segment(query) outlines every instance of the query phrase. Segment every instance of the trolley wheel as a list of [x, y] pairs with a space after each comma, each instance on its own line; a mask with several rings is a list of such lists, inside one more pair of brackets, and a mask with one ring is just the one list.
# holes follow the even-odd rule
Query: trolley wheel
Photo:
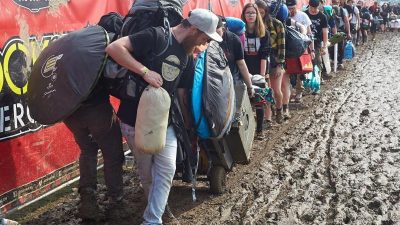
[[213, 194], [221, 194], [225, 192], [226, 186], [226, 171], [224, 167], [220, 166], [213, 166], [211, 169], [209, 178], [210, 186], [210, 192]]

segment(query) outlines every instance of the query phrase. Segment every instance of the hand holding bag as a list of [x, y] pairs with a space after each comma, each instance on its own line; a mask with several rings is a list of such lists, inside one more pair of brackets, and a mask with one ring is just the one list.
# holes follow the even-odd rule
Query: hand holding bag
[[301, 74], [308, 73], [313, 71], [312, 58], [308, 51], [306, 50], [300, 57], [296, 58], [286, 58], [286, 72], [289, 74]]

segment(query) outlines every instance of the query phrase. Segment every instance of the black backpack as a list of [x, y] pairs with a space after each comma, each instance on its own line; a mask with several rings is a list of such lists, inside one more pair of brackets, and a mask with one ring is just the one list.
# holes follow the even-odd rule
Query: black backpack
[[179, 24], [183, 18], [182, 15], [182, 9], [185, 2], [184, 0], [136, 0], [128, 13], [124, 19], [123, 24], [121, 31], [121, 36], [126, 36], [142, 30], [149, 27], [156, 27], [161, 26], [168, 29]]
[[[337, 7], [333, 7], [333, 14], [334, 12], [333, 17], [334, 15], [336, 25], [338, 29], [344, 27], [344, 9], [342, 7], [338, 6]], [[339, 27], [341, 19], [343, 21], [343, 25]]]
[[[107, 30], [107, 32], [116, 34], [109, 38], [113, 41], [120, 37], [127, 36], [133, 34], [150, 27], [163, 27], [165, 31], [165, 37], [168, 41], [167, 43], [170, 43], [171, 37], [170, 28], [179, 24], [182, 19], [182, 8], [184, 4], [184, 0], [136, 0], [133, 4], [130, 10], [126, 16], [122, 17], [118, 14], [113, 12], [105, 15], [101, 18], [98, 24]], [[109, 58], [103, 73], [105, 82], [108, 90], [111, 95], [120, 99], [137, 99], [140, 95], [142, 91], [147, 84], [131, 72], [115, 63], [113, 59]], [[161, 51], [155, 55], [155, 57], [163, 54], [168, 47], [168, 44], [165, 47], [161, 48]]]

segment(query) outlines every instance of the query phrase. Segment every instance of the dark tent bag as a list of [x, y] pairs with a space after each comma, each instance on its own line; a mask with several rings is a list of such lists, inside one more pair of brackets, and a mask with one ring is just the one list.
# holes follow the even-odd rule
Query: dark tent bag
[[169, 28], [178, 25], [183, 18], [182, 14], [183, 6], [187, 1], [181, 0], [136, 0], [128, 13], [124, 19], [124, 22], [121, 31], [121, 36], [127, 36], [135, 33], [149, 27], [156, 27], [161, 26], [169, 30]]
[[235, 95], [233, 78], [228, 65], [228, 62], [222, 49], [216, 41], [211, 41], [206, 51], [205, 68], [204, 75], [202, 99], [204, 115], [207, 119], [211, 132], [211, 137], [218, 139], [223, 137], [230, 129], [235, 112]]
[[310, 43], [311, 43], [311, 39], [308, 36], [301, 33], [297, 31], [294, 27], [290, 26], [285, 26], [285, 46], [286, 44], [285, 54], [286, 58], [297, 58], [301, 56], [307, 49]]
[[110, 41], [108, 34], [101, 26], [90, 26], [80, 30], [72, 32], [51, 43], [48, 47], [43, 50], [34, 64], [32, 70], [31, 74], [28, 80], [29, 84], [27, 95], [27, 101], [32, 118], [42, 124], [48, 125], [61, 121], [73, 113], [87, 98], [91, 93], [98, 81], [103, 70], [107, 56], [105, 49]]

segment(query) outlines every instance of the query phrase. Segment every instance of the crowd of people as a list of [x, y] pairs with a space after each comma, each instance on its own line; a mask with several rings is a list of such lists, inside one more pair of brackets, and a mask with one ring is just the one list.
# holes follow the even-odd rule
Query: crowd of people
[[[134, 155], [140, 179], [147, 201], [142, 224], [163, 224], [162, 217], [167, 207], [167, 202], [176, 168], [176, 159], [178, 143], [174, 120], [169, 119], [165, 147], [158, 154], [146, 154], [135, 148], [135, 127], [137, 110], [139, 106], [140, 90], [149, 85], [157, 88], [162, 87], [172, 96], [178, 97], [185, 123], [185, 129], [190, 130], [195, 125], [191, 123], [188, 94], [192, 86], [195, 67], [195, 52], [204, 49], [210, 41], [216, 41], [224, 51], [235, 83], [246, 85], [250, 99], [255, 95], [251, 77], [257, 74], [264, 77], [273, 94], [273, 101], [268, 101], [261, 107], [256, 107], [257, 126], [256, 130], [258, 138], [263, 138], [264, 131], [270, 128], [272, 124], [280, 124], [290, 119], [289, 104], [292, 98], [297, 103], [302, 102], [304, 74], [290, 74], [286, 72], [286, 46], [285, 29], [290, 25], [313, 40], [307, 50], [312, 59], [312, 64], [319, 66], [321, 79], [330, 79], [321, 57], [328, 54], [333, 59], [334, 51], [328, 39], [338, 32], [343, 32], [346, 38], [338, 43], [338, 69], [343, 69], [343, 51], [346, 40], [352, 40], [356, 45], [365, 43], [370, 33], [374, 41], [377, 30], [383, 31], [387, 29], [388, 21], [400, 12], [399, 5], [384, 4], [381, 8], [377, 3], [371, 6], [365, 5], [363, 1], [345, 0], [333, 0], [331, 7], [321, 0], [310, 0], [304, 11], [299, 9], [299, 3], [295, 0], [288, 0], [281, 4], [259, 0], [244, 5], [241, 17], [246, 29], [243, 39], [229, 30], [224, 17], [218, 16], [206, 9], [195, 9], [178, 25], [171, 28], [171, 40], [165, 39], [165, 31], [159, 27], [151, 27], [137, 33], [117, 39], [107, 47], [106, 51], [115, 62], [133, 72], [136, 82], [133, 90], [135, 98], [122, 99], [117, 114], [112, 109], [104, 79], [100, 81], [88, 99], [72, 115], [63, 121], [74, 135], [75, 139], [81, 150], [79, 161], [80, 177], [79, 186], [80, 202], [78, 206], [78, 216], [83, 219], [98, 220], [104, 216], [97, 203], [96, 197], [97, 179], [97, 153], [100, 148], [104, 159], [104, 172], [109, 201], [105, 216], [112, 218], [121, 218], [135, 212], [126, 212], [127, 208], [123, 196], [122, 168], [124, 157], [122, 146], [122, 136], [126, 139], [128, 144]], [[160, 46], [169, 46], [160, 54]]]
[[[263, 136], [263, 132], [274, 123], [279, 124], [291, 118], [288, 106], [292, 95], [297, 103], [302, 101], [304, 74], [289, 74], [285, 72], [285, 32], [286, 26], [294, 26], [298, 31], [310, 36], [313, 40], [309, 46], [308, 51], [312, 58], [313, 64], [319, 66], [321, 79], [329, 79], [322, 61], [322, 55], [329, 54], [333, 60], [333, 46], [329, 46], [329, 38], [337, 32], [345, 32], [346, 39], [338, 43], [338, 68], [343, 70], [343, 49], [347, 40], [353, 40], [355, 45], [366, 43], [368, 32], [374, 36], [379, 27], [384, 32], [387, 21], [385, 13], [390, 14], [387, 6], [380, 7], [376, 4], [368, 8], [360, 1], [356, 3], [352, 0], [333, 0], [330, 8], [325, 2], [318, 0], [311, 0], [304, 12], [299, 10], [297, 0], [289, 0], [280, 5], [259, 0], [244, 6], [241, 17], [246, 29], [243, 41], [228, 29], [224, 18], [204, 9], [196, 9], [177, 26], [172, 28], [172, 42], [161, 56], [154, 58], [158, 51], [157, 47], [165, 42], [163, 30], [159, 28], [150, 28], [135, 34], [116, 40], [107, 47], [106, 51], [117, 63], [135, 73], [145, 85], [149, 84], [157, 88], [162, 87], [171, 94], [176, 93], [184, 113], [185, 125], [189, 131], [192, 125], [188, 108], [188, 92], [191, 88], [195, 62], [194, 53], [202, 49], [211, 41], [219, 42], [226, 55], [235, 84], [242, 83], [246, 85], [250, 97], [254, 97], [254, 90], [251, 80], [252, 75], [258, 74], [264, 77], [273, 94], [273, 103], [266, 102], [265, 107], [256, 107], [257, 126], [256, 131], [259, 138]], [[147, 206], [143, 216], [144, 224], [162, 224], [162, 217], [166, 208], [169, 193], [176, 168], [176, 157], [178, 143], [172, 119], [169, 123], [166, 138], [166, 145], [160, 153], [152, 155], [146, 154], [135, 148], [135, 123], [138, 99], [122, 100], [117, 115], [119, 122], [114, 118], [109, 101], [105, 98], [97, 103], [98, 107], [82, 107], [78, 111], [90, 111], [82, 113], [89, 116], [85, 117], [76, 113], [65, 121], [67, 125], [75, 135], [76, 139], [82, 150], [80, 161], [81, 178], [79, 192], [81, 196], [81, 202], [79, 206], [79, 215], [85, 219], [99, 219], [101, 212], [95, 201], [96, 180], [95, 165], [97, 146], [92, 144], [93, 138], [103, 152], [105, 167], [105, 177], [110, 199], [110, 206], [106, 213], [119, 217], [130, 212], [124, 212], [121, 171], [123, 155], [121, 146], [113, 141], [120, 142], [121, 136], [125, 137], [137, 163], [139, 177], [147, 199]], [[295, 94], [291, 94], [292, 86], [290, 80], [295, 75]], [[98, 120], [107, 121], [102, 127], [98, 127]], [[390, 7], [393, 12], [398, 10], [394, 7]], [[274, 10], [274, 6], [282, 9]], [[109, 119], [100, 118], [102, 115]], [[95, 99], [102, 95], [97, 94]]]
[[[256, 0], [255, 4], [249, 3], [243, 8], [242, 19], [246, 24], [246, 41], [244, 45], [245, 61], [251, 74], [260, 74], [265, 76], [273, 94], [274, 105], [270, 107], [270, 103], [256, 109], [257, 121], [257, 136], [263, 139], [263, 130], [268, 129], [272, 123], [271, 115], [275, 115], [275, 124], [280, 124], [284, 121], [290, 119], [289, 109], [288, 105], [291, 99], [300, 104], [304, 92], [303, 82], [305, 78], [304, 74], [288, 74], [285, 70], [285, 26], [293, 26], [300, 32], [307, 35], [313, 40], [307, 51], [311, 55], [313, 65], [318, 66], [322, 85], [326, 79], [331, 79], [330, 71], [327, 71], [327, 63], [333, 66], [336, 59], [337, 69], [344, 70], [343, 62], [345, 45], [351, 40], [354, 47], [365, 44], [368, 40], [375, 41], [377, 32], [384, 32], [395, 29], [389, 23], [397, 19], [400, 4], [394, 5], [387, 3], [380, 5], [376, 2], [368, 6], [364, 1], [346, 0], [332, 0], [331, 4], [327, 4], [324, 0], [310, 0], [308, 5], [300, 10], [297, 0], [286, 0], [279, 10], [275, 10], [276, 4], [261, 0]], [[334, 44], [329, 40], [338, 33], [343, 34], [343, 39], [337, 43], [337, 58], [334, 60]], [[253, 37], [259, 37], [257, 41], [251, 43], [260, 43], [259, 46], [249, 44]], [[256, 46], [255, 52], [249, 51], [249, 46]], [[256, 64], [253, 59], [256, 54], [260, 59]], [[263, 46], [270, 46], [270, 50], [265, 50]], [[255, 31], [254, 27], [265, 27]], [[270, 14], [275, 11], [275, 15]], [[260, 26], [261, 22], [265, 26]], [[267, 63], [262, 61], [267, 59]], [[318, 91], [312, 93], [318, 94]]]

